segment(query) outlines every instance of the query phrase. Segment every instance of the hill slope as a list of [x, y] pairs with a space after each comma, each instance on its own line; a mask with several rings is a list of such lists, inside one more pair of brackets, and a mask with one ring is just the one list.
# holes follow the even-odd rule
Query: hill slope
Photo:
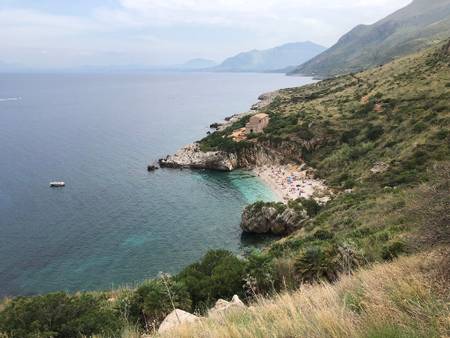
[[227, 59], [221, 64], [213, 69], [216, 71], [233, 72], [265, 72], [283, 69], [288, 67], [297, 65], [308, 60], [324, 51], [326, 48], [311, 42], [300, 42], [296, 43], [291, 43], [265, 50], [254, 50], [236, 55]]
[[[445, 318], [448, 314], [448, 307], [445, 303], [445, 297], [433, 297], [434, 294], [446, 292], [445, 288], [437, 284], [435, 278], [440, 277], [439, 266], [448, 262], [439, 251], [402, 259], [396, 262], [376, 265], [372, 269], [360, 271], [353, 275], [344, 276], [336, 285], [325, 284], [303, 287], [296, 292], [280, 294], [271, 299], [261, 298], [248, 309], [239, 309], [210, 317], [197, 323], [183, 325], [158, 337], [176, 337], [190, 338], [199, 337], [222, 338], [291, 337], [318, 338], [328, 337], [333, 338], [370, 338], [445, 337], [445, 329], [449, 329]], [[126, 338], [140, 338], [130, 334]]]
[[397, 57], [406, 55], [419, 50], [433, 44], [438, 40], [442, 40], [450, 37], [450, 0], [414, 0], [411, 4], [372, 25], [359, 25], [345, 35], [333, 46], [323, 53], [303, 64], [291, 73], [326, 77], [363, 70], [373, 66], [386, 63]]
[[[450, 237], [449, 198], [450, 146], [450, 42], [443, 45], [358, 74], [343, 76], [300, 88], [282, 90], [280, 96], [264, 110], [272, 117], [264, 135], [255, 136], [234, 149], [238, 157], [256, 147], [289, 148], [292, 156], [285, 161], [304, 161], [317, 170], [317, 175], [326, 180], [337, 195], [297, 231], [288, 237], [273, 243], [268, 249], [249, 258], [250, 266], [246, 281], [251, 281], [251, 291], [261, 296], [253, 307], [217, 317], [211, 316], [197, 324], [181, 326], [166, 336], [187, 337], [353, 337], [357, 338], [380, 337], [441, 337], [449, 331], [450, 325], [445, 319], [449, 314], [448, 299], [450, 282], [448, 252]], [[378, 265], [371, 269], [358, 272], [352, 277], [349, 271], [374, 262], [391, 261], [400, 256], [412, 255], [397, 262]], [[442, 261], [434, 261], [425, 252], [433, 251], [433, 257], [440, 249]], [[318, 280], [337, 283], [310, 286], [309, 282]], [[238, 123], [221, 134], [226, 136], [239, 127]], [[215, 148], [222, 149], [219, 142]]]

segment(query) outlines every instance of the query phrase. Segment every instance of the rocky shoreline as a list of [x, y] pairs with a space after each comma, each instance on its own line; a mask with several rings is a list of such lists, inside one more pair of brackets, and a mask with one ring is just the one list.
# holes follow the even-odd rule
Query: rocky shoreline
[[[238, 169], [245, 169], [250, 170], [265, 184], [273, 191], [277, 201], [287, 205], [290, 200], [295, 200], [299, 198], [313, 199], [320, 204], [324, 204], [331, 198], [332, 193], [323, 181], [316, 178], [314, 170], [302, 163], [301, 153], [298, 152], [298, 145], [287, 143], [276, 145], [265, 143], [256, 143], [246, 148], [236, 152], [216, 151], [202, 151], [199, 143], [188, 144], [173, 154], [159, 160], [159, 166], [163, 168], [190, 169], [201, 169], [223, 171], [229, 172]], [[290, 209], [279, 215], [274, 214], [270, 208], [258, 218], [256, 223], [268, 225], [253, 229], [254, 219], [243, 214], [243, 222], [241, 226], [245, 232], [285, 234], [293, 231], [301, 226], [306, 217], [294, 212]], [[221, 131], [245, 116], [255, 114], [268, 105], [279, 95], [279, 90], [261, 95], [258, 103], [252, 106], [251, 111], [225, 118], [224, 122], [211, 124], [211, 128]], [[317, 145], [310, 142], [304, 145], [305, 149], [314, 149]]]
[[224, 121], [212, 123], [209, 127], [218, 131], [222, 131], [236, 122], [243, 118], [243, 117], [255, 114], [257, 111], [262, 109], [266, 107], [272, 103], [275, 98], [279, 95], [280, 91], [279, 90], [261, 94], [258, 98], [259, 101], [252, 106], [249, 111], [232, 115], [224, 118]]
[[167, 155], [164, 159], [160, 159], [159, 162], [160, 167], [181, 169], [185, 168], [194, 169], [203, 169], [223, 171], [232, 171], [238, 167], [238, 162], [237, 155], [233, 153], [228, 153], [221, 151], [213, 151], [205, 152], [201, 151], [198, 143], [194, 143], [185, 146], [173, 155]]
[[[231, 171], [240, 167], [237, 154], [220, 151], [213, 151], [203, 152], [201, 151], [198, 143], [193, 143], [185, 146], [172, 155], [168, 155], [164, 158], [158, 160], [160, 167], [165, 168], [188, 169], [203, 169], [223, 171]], [[223, 130], [232, 125], [241, 119], [246, 116], [255, 114], [259, 110], [267, 106], [279, 95], [279, 90], [263, 94], [258, 97], [259, 102], [258, 102], [252, 106], [250, 111], [233, 115], [225, 118], [222, 122], [211, 123], [210, 128], [219, 131]]]

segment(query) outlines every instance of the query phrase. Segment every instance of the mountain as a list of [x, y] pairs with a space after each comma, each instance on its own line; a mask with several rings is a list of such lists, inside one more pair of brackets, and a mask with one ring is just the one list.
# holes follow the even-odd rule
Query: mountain
[[375, 65], [383, 64], [394, 59], [414, 52], [433, 44], [438, 40], [443, 40], [450, 36], [450, 0], [415, 0], [409, 5], [381, 20], [372, 25], [359, 25], [345, 35], [333, 46], [326, 51], [298, 67], [290, 74], [314, 75], [324, 77], [359, 71]]
[[228, 58], [212, 70], [226, 72], [264, 72], [279, 71], [288, 67], [297, 65], [308, 60], [324, 51], [326, 48], [310, 41], [306, 42], [289, 43], [274, 48], [263, 50], [254, 50], [238, 54], [232, 57]]
[[207, 59], [198, 58], [190, 60], [183, 64], [178, 66], [177, 68], [185, 70], [198, 70], [205, 69], [213, 67], [217, 65], [217, 62]]

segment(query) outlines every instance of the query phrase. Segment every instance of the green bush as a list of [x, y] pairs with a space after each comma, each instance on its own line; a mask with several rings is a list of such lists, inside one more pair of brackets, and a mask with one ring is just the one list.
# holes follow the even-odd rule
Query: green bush
[[311, 282], [321, 280], [334, 281], [337, 279], [340, 268], [336, 258], [337, 254], [336, 247], [333, 245], [327, 245], [325, 246], [319, 246], [309, 247], [300, 254], [295, 263], [295, 268], [298, 278], [302, 282]]
[[201, 260], [187, 267], [176, 276], [176, 280], [186, 285], [188, 291], [192, 300], [192, 311], [203, 310], [212, 305], [219, 298], [229, 299], [235, 294], [242, 296], [244, 295], [244, 291], [243, 287], [244, 283], [246, 262], [240, 259], [230, 252], [225, 250], [211, 250]]
[[319, 229], [313, 234], [313, 238], [319, 240], [325, 241], [326, 240], [332, 239], [334, 238], [334, 234], [329, 231], [323, 229]]
[[354, 129], [347, 131], [344, 132], [341, 137], [341, 142], [349, 144], [352, 144], [356, 137], [359, 135], [360, 131], [361, 130], [354, 128], [356, 129]]
[[95, 334], [100, 334], [106, 337], [116, 337], [123, 327], [123, 323], [116, 312], [109, 307], [105, 299], [87, 294], [77, 295], [70, 296], [63, 292], [59, 292], [40, 296], [30, 297], [19, 297], [12, 300], [0, 314], [0, 333], [4, 333], [8, 338], [34, 338], [38, 337], [47, 338], [53, 337], [58, 338], [70, 338], [87, 336], [91, 336]]
[[248, 293], [252, 295], [261, 294], [265, 295], [270, 293], [275, 290], [274, 283], [274, 274], [272, 262], [272, 257], [269, 256], [258, 251], [256, 251], [248, 256], [248, 263], [246, 267], [246, 285]]
[[370, 125], [367, 130], [366, 133], [366, 138], [371, 141], [374, 141], [378, 139], [382, 136], [384, 132], [384, 128], [382, 126], [376, 125], [378, 126]]
[[386, 244], [382, 247], [382, 258], [385, 260], [391, 260], [398, 257], [399, 256], [407, 251], [407, 247], [405, 242], [401, 241], [394, 241]]
[[313, 133], [309, 128], [302, 126], [297, 126], [296, 130], [297, 136], [304, 140], [308, 141], [314, 138], [314, 134]]
[[416, 123], [413, 127], [413, 132], [418, 133], [420, 133], [424, 131], [425, 129], [426, 131], [427, 126], [426, 124], [422, 122], [420, 122]]
[[189, 311], [191, 307], [191, 302], [189, 294], [186, 287], [181, 283], [174, 280], [168, 277], [165, 277], [147, 281], [137, 289], [131, 299], [130, 312], [130, 319], [134, 322], [138, 323], [147, 330], [157, 325], [171, 312], [176, 308]]
[[300, 282], [312, 282], [322, 280], [332, 282], [336, 281], [340, 273], [345, 272], [349, 272], [360, 266], [363, 261], [362, 255], [347, 243], [338, 244], [333, 241], [325, 241], [319, 245], [309, 247], [303, 250], [297, 258], [295, 264], [295, 271]]
[[296, 200], [301, 203], [301, 204], [305, 209], [308, 215], [308, 216], [312, 217], [316, 216], [319, 212], [321, 208], [321, 206], [312, 198], [308, 199], [304, 198], [299, 198], [301, 199]]
[[200, 140], [200, 149], [203, 151], [224, 151], [230, 153], [235, 153], [249, 146], [249, 143], [244, 141], [236, 142], [231, 138], [224, 132], [215, 132]]

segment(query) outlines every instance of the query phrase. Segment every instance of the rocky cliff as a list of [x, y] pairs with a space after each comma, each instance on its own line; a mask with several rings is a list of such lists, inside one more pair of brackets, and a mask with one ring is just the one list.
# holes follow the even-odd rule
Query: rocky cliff
[[197, 143], [193, 143], [186, 146], [173, 155], [168, 155], [166, 158], [158, 160], [161, 167], [176, 168], [206, 169], [224, 171], [232, 171], [238, 167], [238, 160], [236, 154], [222, 151], [216, 151], [202, 152]]
[[300, 229], [303, 223], [308, 217], [307, 212], [303, 209], [297, 209], [291, 208], [279, 203], [264, 204], [256, 203], [249, 206], [243, 212], [240, 225], [242, 230], [247, 233], [252, 233], [261, 234], [270, 233], [278, 235], [288, 234]]
[[218, 151], [212, 151], [202, 152], [198, 143], [190, 144], [181, 149], [173, 155], [169, 155], [165, 158], [159, 160], [160, 167], [179, 168], [203, 169], [223, 171], [231, 171], [240, 168], [250, 169], [255, 167], [276, 164], [293, 162], [298, 163], [302, 163], [302, 151], [298, 149], [316, 149], [321, 143], [317, 141], [306, 141], [301, 144], [292, 142], [273, 143], [268, 141], [267, 142], [251, 143], [237, 151], [232, 152]]

